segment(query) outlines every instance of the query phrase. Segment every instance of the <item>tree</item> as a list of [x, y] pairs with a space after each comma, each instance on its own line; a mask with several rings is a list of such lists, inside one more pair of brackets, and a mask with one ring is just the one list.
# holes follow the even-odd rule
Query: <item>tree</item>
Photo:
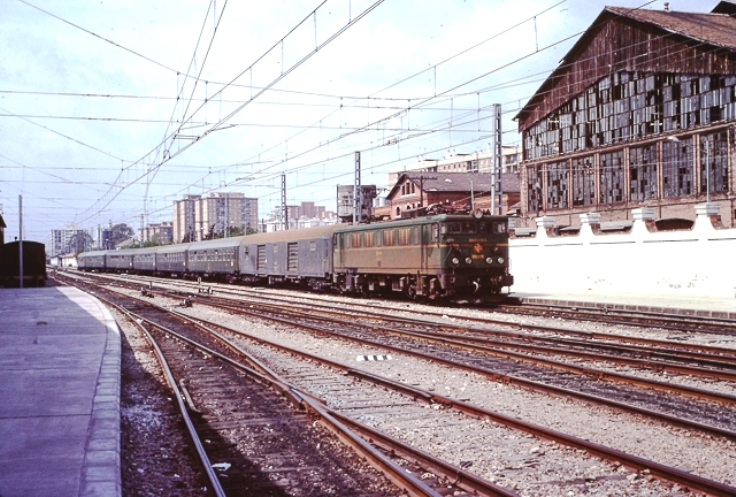
[[75, 232], [70, 238], [66, 249], [68, 253], [72, 253], [78, 254], [85, 251], [92, 245], [93, 241], [91, 236], [86, 232], [81, 230]]
[[112, 241], [114, 245], [133, 237], [135, 231], [124, 223], [114, 225], [111, 229], [112, 231]]

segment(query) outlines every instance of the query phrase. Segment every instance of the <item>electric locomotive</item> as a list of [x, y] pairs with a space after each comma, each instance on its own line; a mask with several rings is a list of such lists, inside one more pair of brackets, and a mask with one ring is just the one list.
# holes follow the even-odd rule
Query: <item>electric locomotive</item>
[[382, 223], [349, 226], [335, 229], [333, 278], [338, 289], [345, 292], [358, 292], [362, 294], [400, 292], [411, 298], [491, 300], [500, 294], [502, 289], [513, 285], [513, 277], [509, 272], [508, 239], [508, 218], [504, 216], [489, 216], [478, 210], [471, 215], [450, 213], [428, 215]]

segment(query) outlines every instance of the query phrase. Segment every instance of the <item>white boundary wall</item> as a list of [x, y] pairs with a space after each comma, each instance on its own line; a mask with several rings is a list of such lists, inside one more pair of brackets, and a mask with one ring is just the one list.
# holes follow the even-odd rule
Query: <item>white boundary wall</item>
[[650, 208], [633, 209], [634, 223], [629, 233], [606, 234], [594, 233], [600, 224], [600, 215], [596, 213], [581, 214], [581, 228], [577, 236], [551, 236], [553, 219], [548, 217], [537, 218], [538, 228], [534, 237], [510, 239], [511, 271], [516, 281], [511, 291], [525, 293], [546, 292], [649, 293], [736, 298], [736, 229], [716, 229], [713, 224], [719, 212], [719, 205], [711, 203], [696, 205], [697, 217], [692, 230], [650, 232], [646, 223], [654, 219], [654, 210]]

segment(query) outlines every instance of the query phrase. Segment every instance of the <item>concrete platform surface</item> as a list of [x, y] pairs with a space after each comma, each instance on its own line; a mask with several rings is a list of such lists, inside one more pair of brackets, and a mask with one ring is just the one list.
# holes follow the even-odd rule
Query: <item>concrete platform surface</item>
[[68, 287], [0, 289], [0, 497], [38, 496], [120, 496], [122, 492], [120, 460], [120, 395], [121, 339], [119, 329], [107, 309], [96, 299], [76, 289]]
[[511, 296], [515, 297], [526, 303], [577, 305], [581, 307], [590, 306], [649, 312], [661, 312], [679, 315], [693, 315], [736, 320], [736, 298], [709, 297], [668, 294], [640, 293], [606, 293], [593, 291], [582, 293], [566, 292], [562, 291], [553, 293], [512, 292]]

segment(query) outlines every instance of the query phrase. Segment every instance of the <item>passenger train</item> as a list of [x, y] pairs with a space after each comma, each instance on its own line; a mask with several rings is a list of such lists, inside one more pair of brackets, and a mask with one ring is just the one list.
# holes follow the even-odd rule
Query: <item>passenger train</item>
[[84, 252], [78, 256], [78, 268], [83, 271], [134, 273], [193, 279], [212, 279], [235, 283], [272, 285], [293, 284], [319, 290], [366, 295], [386, 295], [400, 293], [412, 298], [493, 300], [514, 283], [509, 270], [508, 235], [508, 217], [492, 216], [477, 210], [470, 213], [447, 212], [391, 221], [363, 224], [341, 224], [139, 249]]

